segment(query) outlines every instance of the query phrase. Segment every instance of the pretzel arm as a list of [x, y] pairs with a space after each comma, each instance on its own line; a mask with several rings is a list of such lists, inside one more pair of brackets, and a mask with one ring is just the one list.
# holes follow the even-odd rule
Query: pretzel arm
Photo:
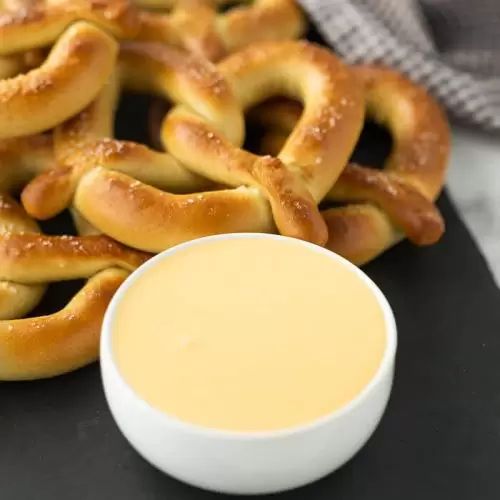
[[[376, 205], [386, 213], [394, 225], [398, 228], [414, 243], [420, 245], [430, 245], [436, 243], [444, 233], [444, 221], [435, 204], [410, 185], [398, 179], [396, 175], [377, 170], [350, 164], [346, 168], [337, 182], [327, 196], [330, 200], [340, 202], [361, 203], [368, 200]], [[328, 214], [327, 210], [324, 214]]]
[[0, 279], [23, 283], [34, 284], [65, 280], [70, 280], [89, 277], [104, 269], [116, 266], [126, 270], [132, 271], [147, 259], [149, 255], [142, 255], [135, 251], [130, 250], [105, 236], [51, 236], [39, 234], [15, 233], [6, 233], [0, 240]]
[[81, 110], [93, 100], [111, 73], [117, 53], [117, 44], [113, 39], [88, 23], [81, 22], [70, 27], [57, 42], [46, 61], [39, 67], [25, 74], [9, 79], [0, 81], [0, 139], [34, 134], [53, 127]]
[[119, 39], [128, 38], [134, 38], [139, 33], [140, 24], [136, 9], [126, 0], [70, 0], [66, 1], [56, 0], [48, 0], [35, 2], [23, 8], [0, 11], [0, 29], [2, 42], [0, 46], [0, 55], [13, 54], [36, 48], [43, 48], [52, 44], [74, 23], [78, 21], [88, 21]]
[[188, 195], [173, 195], [142, 183], [124, 174], [99, 168], [95, 168], [85, 175], [78, 185], [74, 200], [75, 207], [82, 212], [89, 222], [117, 240], [129, 245], [146, 251], [157, 252], [193, 238], [214, 234], [236, 232], [273, 232], [275, 228], [268, 205], [256, 189], [245, 188], [195, 193]]
[[0, 321], [0, 380], [25, 380], [55, 376], [75, 369], [97, 360], [101, 322], [107, 306], [117, 289], [128, 275], [127, 271], [112, 268], [102, 271], [89, 279], [84, 286], [62, 310], [47, 316], [7, 321]]

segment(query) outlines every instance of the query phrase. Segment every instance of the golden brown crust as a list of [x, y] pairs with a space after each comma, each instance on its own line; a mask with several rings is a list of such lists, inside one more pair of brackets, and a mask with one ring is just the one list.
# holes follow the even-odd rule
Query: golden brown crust
[[117, 55], [117, 45], [113, 39], [88, 23], [80, 22], [70, 27], [61, 37], [42, 66], [27, 73], [10, 79], [0, 81], [0, 139], [34, 134], [51, 128], [80, 111], [94, 99], [110, 75]]
[[205, 59], [192, 54], [187, 54], [175, 48], [156, 43], [127, 42], [122, 44], [120, 53], [121, 73], [124, 86], [128, 89], [143, 92], [148, 92], [159, 95], [175, 103], [184, 104], [209, 121], [234, 142], [239, 144], [243, 143], [244, 131], [244, 123], [241, 110], [234, 98], [232, 90], [225, 79], [214, 65]]
[[[58, 166], [42, 174], [27, 185], [22, 194], [22, 202], [30, 215], [42, 219], [50, 218], [69, 206], [80, 178], [96, 165], [130, 175], [138, 180], [175, 193], [194, 192], [212, 187], [212, 183], [186, 169], [169, 154], [153, 151], [145, 146], [128, 141], [118, 141], [104, 136], [111, 135], [116, 101], [119, 93], [119, 88], [114, 78], [110, 85], [106, 86], [95, 101], [77, 116], [56, 128], [55, 135], [55, 154]], [[135, 43], [124, 46], [122, 51], [123, 79], [128, 88], [144, 90], [156, 89], [162, 91], [163, 95], [191, 102], [222, 127], [231, 125], [232, 136], [240, 140], [243, 133], [243, 121], [234, 103], [226, 97], [231, 95], [227, 85], [220, 78], [210, 63], [195, 57], [187, 57], [178, 50], [151, 43], [140, 44]], [[198, 92], [203, 99], [194, 100]]]
[[39, 234], [27, 234], [5, 233], [0, 240], [0, 261], [2, 265], [0, 272], [0, 280], [6, 280], [21, 283], [28, 283], [32, 284], [74, 279], [85, 278], [107, 268], [118, 267], [131, 271], [146, 261], [149, 255], [130, 250], [105, 236], [51, 236]]
[[[40, 234], [38, 226], [14, 200], [3, 191], [16, 189], [37, 172], [49, 167], [51, 163], [52, 140], [44, 135], [0, 142], [0, 380], [24, 379], [51, 376], [77, 368], [95, 359], [97, 355], [100, 324], [105, 309], [113, 293], [129, 272], [146, 260], [150, 255], [129, 249], [105, 236], [48, 236]], [[48, 282], [76, 278], [90, 278], [85, 286], [63, 310], [49, 316], [20, 319], [27, 314], [38, 304], [44, 293]], [[11, 166], [10, 160], [16, 150], [15, 161]], [[30, 159], [39, 160], [37, 165], [31, 164]]]
[[251, 6], [240, 6], [219, 17], [218, 22], [218, 31], [228, 52], [234, 52], [254, 42], [267, 41], [276, 41], [300, 38], [305, 31], [306, 25], [305, 18], [294, 0], [255, 0]]
[[0, 190], [4, 191], [17, 193], [23, 185], [36, 175], [43, 172], [52, 166], [54, 161], [53, 156], [53, 144], [51, 135], [39, 134], [37, 135], [5, 140], [0, 140]]
[[74, 23], [78, 21], [88, 21], [118, 38], [134, 38], [139, 34], [140, 26], [137, 11], [128, 0], [73, 0], [47, 1], [43, 0], [32, 3], [24, 8], [0, 11], [0, 34], [2, 41], [0, 48], [0, 54], [12, 54], [35, 48], [46, 47], [53, 43]]
[[[443, 186], [449, 149], [449, 131], [446, 119], [439, 106], [424, 90], [393, 70], [374, 66], [360, 66], [354, 68], [355, 74], [364, 82], [368, 113], [377, 122], [388, 127], [393, 136], [394, 143], [392, 151], [382, 171], [351, 164], [347, 166], [326, 197], [331, 201], [352, 204], [345, 207], [330, 209], [322, 212], [329, 230], [328, 247], [358, 264], [364, 264], [400, 240], [403, 234], [417, 245], [428, 245], [437, 242], [444, 231], [444, 222], [433, 202]], [[267, 107], [254, 110], [252, 119], [271, 132], [264, 137], [266, 150], [274, 151], [280, 148], [287, 133], [301, 116], [301, 108], [294, 102], [279, 101], [271, 104]]]
[[259, 188], [270, 202], [276, 224], [281, 233], [324, 244], [327, 235], [325, 226], [316, 207], [340, 173], [352, 150], [362, 125], [363, 107], [361, 88], [345, 66], [332, 53], [307, 42], [276, 42], [255, 44], [220, 63], [217, 67], [230, 83], [242, 109], [247, 109], [257, 102], [268, 98], [277, 93], [302, 100], [305, 106], [305, 112], [278, 156], [278, 161], [269, 162], [240, 149], [205, 120], [185, 107], [177, 107], [168, 114], [162, 129], [163, 140], [171, 153], [190, 169], [213, 180], [230, 186], [251, 185]]
[[[361, 129], [364, 112], [361, 86], [353, 76], [352, 71], [328, 50], [307, 42], [285, 42], [278, 44], [264, 44], [255, 45], [228, 58], [219, 66], [232, 84], [245, 110], [258, 102], [276, 95], [276, 88], [280, 88], [278, 94], [300, 101], [304, 104], [304, 111], [296, 123], [278, 156], [286, 165], [296, 165], [317, 203], [322, 199], [340, 174], [351, 154]], [[268, 84], [264, 90], [258, 78], [265, 78]]]
[[[388, 127], [393, 137], [393, 149], [384, 166], [384, 172], [375, 172], [370, 169], [350, 166], [329, 194], [329, 198], [335, 201], [368, 201], [389, 217], [394, 229], [392, 234], [373, 224], [373, 220], [381, 220], [364, 209], [366, 221], [362, 222], [359, 214], [356, 221], [359, 226], [372, 224], [374, 233], [364, 235], [365, 240], [377, 238], [381, 249], [388, 248], [401, 239], [401, 231], [413, 242], [420, 245], [432, 244], [439, 240], [444, 231], [444, 222], [433, 202], [442, 188], [444, 182], [449, 151], [449, 129], [447, 121], [440, 107], [422, 88], [414, 84], [400, 74], [387, 68], [371, 66], [359, 66], [355, 70], [358, 77], [364, 82], [369, 115], [377, 122]], [[336, 221], [335, 208], [323, 213], [330, 230], [329, 246], [334, 249], [338, 246], [334, 239]], [[379, 252], [366, 252], [352, 260], [360, 265], [374, 258]], [[356, 247], [357, 243], [346, 236], [343, 245], [346, 252]]]
[[[244, 102], [237, 102], [228, 84], [213, 65], [194, 56], [187, 57], [176, 49], [149, 43], [134, 43], [123, 44], [121, 60], [123, 83], [135, 90], [159, 92], [179, 103], [166, 119], [163, 134], [164, 142], [182, 163], [165, 154], [152, 152], [143, 146], [107, 138], [95, 139], [106, 127], [94, 115], [101, 112], [113, 114], [113, 106], [99, 104], [101, 97], [79, 117], [59, 127], [56, 132], [56, 153], [66, 165], [39, 177], [24, 190], [22, 200], [30, 213], [39, 217], [46, 217], [67, 206], [76, 192], [75, 204], [83, 216], [99, 230], [134, 248], [158, 251], [178, 242], [197, 236], [232, 231], [272, 231], [276, 223], [281, 233], [324, 244], [327, 238], [326, 226], [308, 189], [330, 178], [332, 182], [338, 174], [332, 166], [317, 165], [315, 169], [300, 162], [299, 152], [308, 154], [290, 140], [289, 151], [298, 153], [288, 166], [278, 158], [259, 157], [241, 149]], [[362, 116], [361, 92], [353, 79], [349, 96], [352, 100], [351, 111], [335, 122], [323, 123], [320, 109], [326, 104], [339, 99], [333, 87], [343, 88], [350, 75], [334, 56], [312, 45], [276, 43], [258, 46], [249, 60], [257, 85], [261, 74], [272, 88], [275, 82], [269, 70], [277, 60], [289, 53], [311, 71], [299, 83], [310, 113], [300, 127], [306, 129], [320, 123], [325, 140], [314, 144], [314, 154], [321, 154], [321, 143], [325, 148], [338, 134], [333, 129], [345, 125], [354, 142]], [[216, 183], [236, 188], [247, 187], [232, 194], [227, 191], [199, 192], [204, 176]], [[185, 204], [186, 197], [161, 192], [153, 187], [184, 192], [198, 192], [199, 199], [191, 207]], [[132, 219], [149, 234], [148, 241], [130, 229]], [[343, 154], [348, 154], [353, 145], [343, 143]], [[312, 77], [316, 79], [316, 94], [311, 96]], [[92, 172], [96, 166], [117, 172]], [[223, 63], [231, 83], [230, 63]], [[230, 203], [234, 203], [234, 216], [227, 214]], [[238, 62], [232, 80], [236, 79], [241, 66]], [[286, 88], [287, 78], [282, 75], [278, 80]], [[251, 72], [239, 76], [242, 80], [253, 77]], [[201, 177], [187, 172], [184, 164]], [[107, 196], [112, 188], [115, 197]], [[125, 195], [134, 191], [135, 197]], [[114, 184], [105, 181], [114, 178]], [[201, 209], [208, 202], [208, 209]]]
[[231, 3], [217, 0], [186, 0], [170, 2], [171, 12], [162, 14], [142, 12], [142, 28], [139, 39], [161, 41], [181, 46], [212, 61], [218, 61], [227, 54], [238, 50], [254, 42], [263, 41], [275, 41], [299, 38], [305, 32], [305, 18], [294, 0], [254, 0], [251, 5], [235, 7], [224, 13], [217, 13], [217, 6]]
[[96, 360], [98, 356], [101, 325], [105, 310], [115, 292], [127, 276], [128, 272], [118, 269], [107, 269], [91, 277], [65, 308], [56, 313], [46, 316], [8, 321], [0, 321], [0, 380], [26, 380], [50, 377], [74, 370]]
[[364, 203], [362, 204], [352, 204], [337, 208], [324, 211], [323, 215], [328, 226], [329, 234], [328, 248], [358, 265], [362, 265], [378, 256], [404, 237], [402, 233], [398, 232], [388, 217], [374, 205]]
[[[18, 283], [13, 283], [5, 281], [0, 281], [0, 320], [6, 320], [20, 317], [26, 314], [36, 306], [42, 298], [46, 288], [44, 285], [26, 285]], [[0, 236], [12, 232], [22, 232], [28, 234], [35, 234], [40, 231], [36, 222], [28, 217], [25, 212], [10, 196], [0, 193]]]
[[366, 87], [368, 112], [373, 116], [374, 120], [388, 127], [392, 134], [396, 144], [386, 164], [386, 170], [396, 173], [415, 186], [430, 199], [434, 199], [440, 191], [444, 182], [450, 147], [450, 135], [448, 122], [441, 107], [428, 94], [424, 89], [414, 84], [401, 74], [388, 68], [372, 66], [358, 66], [355, 70], [358, 77], [362, 79]]
[[347, 202], [358, 203], [368, 200], [383, 210], [397, 228], [401, 230], [414, 243], [418, 245], [430, 245], [436, 243], [444, 233], [444, 222], [436, 206], [412, 185], [401, 178], [390, 173], [353, 164], [349, 164], [329, 194], [329, 199]]
[[149, 186], [117, 172], [96, 168], [84, 176], [78, 186], [74, 200], [75, 207], [96, 227], [118, 240], [146, 251], [158, 252], [175, 245], [199, 237], [216, 234], [235, 232], [273, 232], [275, 227], [267, 204], [255, 189], [245, 188], [196, 193], [189, 195], [174, 195]]
[[0, 10], [0, 31], [2, 39], [0, 55], [9, 55], [26, 50], [50, 45], [75, 21], [84, 20], [92, 23], [119, 39], [136, 39], [144, 41], [156, 41], [180, 47], [214, 61], [220, 60], [224, 55], [255, 41], [264, 40], [280, 40], [297, 38], [304, 32], [304, 17], [293, 0], [255, 0], [252, 6], [231, 9], [228, 13], [217, 13], [217, 6], [225, 3], [218, 0], [186, 0], [171, 2], [171, 11], [138, 9], [140, 3], [127, 0], [41, 0], [14, 5], [12, 9]]
[[210, 188], [213, 183], [183, 168], [172, 156], [154, 151], [142, 145], [128, 141], [121, 141], [110, 139], [103, 139], [80, 144], [80, 149], [75, 149], [73, 153], [79, 153], [66, 160], [71, 166], [61, 166], [45, 171], [28, 183], [23, 190], [21, 198], [24, 206], [29, 214], [38, 219], [43, 220], [51, 218], [70, 206], [78, 184], [82, 176], [97, 165], [103, 168], [114, 170], [131, 176], [140, 181], [162, 189], [167, 189], [174, 193], [188, 193]]

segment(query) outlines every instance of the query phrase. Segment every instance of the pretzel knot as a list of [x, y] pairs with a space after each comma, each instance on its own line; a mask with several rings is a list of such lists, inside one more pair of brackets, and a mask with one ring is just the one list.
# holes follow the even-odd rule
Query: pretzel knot
[[[168, 38], [168, 43], [186, 48], [190, 51], [203, 56], [213, 61], [219, 60], [224, 56], [255, 42], [267, 40], [271, 41], [294, 39], [302, 35], [305, 30], [305, 19], [294, 0], [254, 0], [248, 5], [236, 6], [225, 12], [219, 12], [220, 7], [229, 7], [238, 3], [233, 0], [176, 0], [163, 3], [171, 9], [170, 13], [141, 12], [141, 29], [138, 40], [164, 41]], [[160, 7], [160, 2], [145, 0], [139, 0], [135, 2], [144, 7]]]
[[[429, 245], [438, 241], [444, 231], [444, 222], [438, 210], [433, 203], [443, 186], [449, 150], [449, 130], [447, 122], [439, 106], [424, 90], [392, 70], [380, 67], [358, 66], [353, 69], [356, 77], [364, 83], [368, 116], [375, 122], [388, 127], [393, 137], [392, 151], [380, 170], [349, 163], [326, 196], [326, 200], [345, 206], [324, 210], [322, 214], [329, 228], [329, 239], [326, 246], [359, 265], [366, 263], [402, 239], [404, 235], [417, 245]], [[253, 111], [253, 120], [267, 131], [260, 146], [263, 150], [274, 152], [279, 150], [289, 132], [300, 118], [302, 112], [299, 105], [290, 101], [281, 101]]]
[[[305, 42], [276, 42], [257, 44], [230, 57], [216, 68], [206, 61], [160, 45], [135, 43], [123, 45], [121, 56], [121, 83], [130, 89], [160, 93], [178, 105], [165, 118], [162, 133], [164, 143], [177, 160], [164, 153], [154, 153], [141, 145], [108, 139], [96, 139], [98, 128], [101, 134], [110, 126], [98, 127], [99, 118], [108, 115], [104, 122], [111, 123], [113, 106], [105, 91], [96, 102], [76, 119], [65, 124], [56, 131], [56, 155], [63, 166], [41, 175], [24, 190], [22, 200], [29, 213], [37, 217], [48, 217], [72, 203], [95, 228], [134, 248], [156, 252], [186, 240], [205, 235], [229, 232], [270, 232], [278, 229], [281, 233], [323, 244], [328, 240], [326, 226], [316, 206], [336, 180], [350, 155], [362, 124], [363, 104], [361, 88], [347, 67], [326, 50]], [[275, 93], [281, 93], [302, 100], [306, 110], [277, 157], [259, 157], [242, 149], [245, 109]], [[196, 192], [205, 177], [229, 188]], [[180, 188], [189, 194], [175, 194], [158, 189]], [[174, 176], [168, 168], [151, 168], [151, 160], [156, 165], [175, 166]]]
[[[53, 43], [75, 21], [84, 20], [92, 23], [121, 40], [159, 41], [188, 49], [213, 60], [217, 59], [254, 41], [291, 39], [299, 37], [304, 31], [304, 18], [294, 0], [255, 0], [252, 4], [231, 9], [227, 12], [218, 12], [218, 8], [234, 2], [223, 0], [181, 0], [165, 3], [165, 7], [169, 7], [169, 12], [160, 10], [150, 11], [139, 7], [152, 7], [151, 2], [137, 0], [134, 5], [128, 0], [40, 0], [26, 1], [19, 0], [9, 9], [0, 11], [0, 28], [2, 40], [0, 55], [11, 54], [38, 47], [44, 47]], [[159, 2], [152, 6], [160, 6]]]
[[[97, 359], [100, 329], [103, 314], [112, 296], [129, 272], [146, 260], [146, 254], [128, 249], [105, 236], [49, 236], [41, 234], [37, 224], [6, 191], [15, 192], [35, 174], [49, 167], [53, 163], [51, 136], [38, 136], [0, 142], [0, 380], [16, 380], [49, 377], [75, 369]], [[32, 310], [42, 298], [49, 282], [86, 278], [86, 284], [62, 310], [51, 315], [20, 319]]]

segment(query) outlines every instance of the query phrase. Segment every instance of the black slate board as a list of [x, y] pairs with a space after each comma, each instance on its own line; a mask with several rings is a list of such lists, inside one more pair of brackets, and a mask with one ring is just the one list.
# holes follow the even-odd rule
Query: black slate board
[[[395, 312], [399, 331], [399, 344], [394, 391], [382, 423], [364, 449], [350, 462], [334, 474], [313, 485], [278, 496], [279, 500], [383, 500], [498, 500], [500, 492], [500, 295], [481, 255], [448, 199], [445, 195], [439, 204], [447, 222], [447, 233], [439, 245], [426, 249], [418, 249], [405, 242], [388, 252], [365, 269], [387, 296]], [[134, 452], [117, 429], [107, 408], [101, 386], [98, 366], [94, 365], [57, 379], [25, 383], [0, 383], [0, 500], [98, 500], [105, 499], [138, 500], [168, 499], [181, 500], [208, 500], [219, 496], [189, 487], [158, 472]], [[117, 119], [119, 136], [144, 140], [146, 100], [128, 99]], [[372, 141], [359, 152], [358, 159], [379, 163], [387, 148], [383, 133], [373, 129], [367, 134]], [[54, 311], [75, 289], [76, 283], [57, 285], [36, 313]], [[67, 218], [62, 217], [45, 226], [46, 231], [56, 233], [69, 230]]]

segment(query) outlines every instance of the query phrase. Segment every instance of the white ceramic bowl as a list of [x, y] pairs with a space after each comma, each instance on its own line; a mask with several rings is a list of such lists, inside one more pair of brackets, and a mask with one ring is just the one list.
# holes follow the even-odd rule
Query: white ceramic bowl
[[124, 283], [114, 297], [104, 319], [101, 342], [101, 369], [106, 398], [119, 428], [135, 449], [148, 461], [162, 471], [182, 481], [205, 489], [234, 494], [259, 494], [276, 492], [304, 485], [320, 478], [337, 469], [347, 461], [363, 446], [378, 424], [388, 401], [392, 384], [397, 338], [395, 320], [389, 304], [377, 286], [360, 270], [338, 255], [306, 242], [296, 241], [323, 253], [358, 275], [375, 294], [384, 313], [387, 330], [386, 349], [380, 366], [374, 377], [357, 397], [341, 409], [308, 424], [272, 432], [232, 432], [196, 426], [179, 420], [152, 407], [131, 389], [119, 372], [112, 353], [111, 327], [116, 309], [125, 292], [138, 276], [158, 262], [191, 245], [201, 245], [214, 239], [243, 238], [284, 238], [280, 236], [261, 234], [229, 234], [198, 239], [185, 243], [159, 254], [133, 273]]

